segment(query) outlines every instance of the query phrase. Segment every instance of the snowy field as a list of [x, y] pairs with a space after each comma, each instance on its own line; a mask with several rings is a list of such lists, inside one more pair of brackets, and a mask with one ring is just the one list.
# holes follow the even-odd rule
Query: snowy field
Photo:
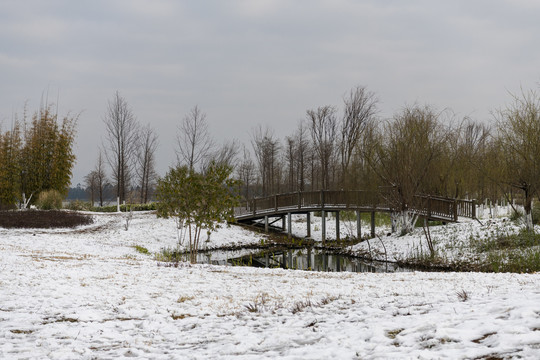
[[[144, 246], [152, 252], [176, 245], [176, 229], [172, 220], [157, 219], [152, 214], [138, 213], [125, 232], [123, 214], [97, 214], [95, 224], [74, 230], [0, 230], [0, 359], [114, 359], [135, 357], [157, 359], [274, 359], [468, 358], [519, 358], [540, 359], [540, 275], [461, 273], [397, 273], [389, 274], [325, 273], [202, 265], [158, 266], [152, 255], [139, 254], [134, 245]], [[232, 243], [242, 244], [259, 242], [261, 236], [233, 227], [220, 230], [205, 245], [211, 247]], [[507, 226], [503, 223], [477, 225], [468, 222], [447, 227], [445, 231], [459, 239], [467, 237], [466, 231], [481, 231], [488, 226]], [[420, 235], [398, 238], [387, 237], [388, 247], [398, 252], [421, 240]], [[399, 240], [402, 244], [390, 245]]]

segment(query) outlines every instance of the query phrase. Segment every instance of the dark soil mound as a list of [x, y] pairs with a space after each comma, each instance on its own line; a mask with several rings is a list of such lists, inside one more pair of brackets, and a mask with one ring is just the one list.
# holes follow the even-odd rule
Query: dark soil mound
[[91, 216], [75, 212], [54, 210], [44, 211], [30, 210], [28, 211], [0, 211], [0, 227], [7, 228], [73, 228], [80, 225], [85, 225], [93, 223], [93, 220]]

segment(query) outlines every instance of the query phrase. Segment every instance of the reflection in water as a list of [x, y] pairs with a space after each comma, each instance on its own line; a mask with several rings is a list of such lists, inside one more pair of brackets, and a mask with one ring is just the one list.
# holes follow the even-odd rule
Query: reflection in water
[[304, 249], [306, 250], [282, 249], [276, 249], [254, 253], [248, 250], [240, 251], [218, 251], [199, 254], [198, 262], [219, 265], [231, 265], [306, 270], [330, 272], [340, 272], [344, 271], [353, 272], [384, 272], [407, 271], [407, 269], [399, 268], [395, 263], [375, 262], [366, 261], [350, 256], [332, 254], [322, 250]]

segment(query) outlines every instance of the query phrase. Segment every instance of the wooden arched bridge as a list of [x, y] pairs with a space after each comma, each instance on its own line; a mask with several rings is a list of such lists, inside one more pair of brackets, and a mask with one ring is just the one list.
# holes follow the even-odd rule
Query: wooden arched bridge
[[[235, 209], [235, 219], [241, 223], [251, 223], [263, 219], [266, 231], [268, 231], [269, 226], [282, 219], [282, 229], [287, 228], [289, 236], [291, 236], [291, 214], [307, 214], [307, 236], [311, 237], [311, 212], [318, 212], [322, 213], [322, 239], [326, 239], [326, 212], [335, 212], [336, 224], [336, 237], [339, 241], [339, 225], [340, 219], [339, 215], [341, 211], [355, 211], [357, 215], [357, 236], [361, 239], [361, 227], [360, 217], [361, 213], [371, 213], [371, 236], [375, 237], [375, 212], [382, 212], [392, 213], [397, 210], [392, 204], [387, 193], [371, 191], [335, 191], [325, 190], [321, 191], [299, 192], [275, 195], [259, 198], [254, 198], [246, 202], [243, 207]], [[413, 204], [408, 204], [409, 211], [429, 220], [437, 220], [447, 222], [457, 222], [460, 216], [472, 218], [476, 217], [475, 200], [465, 200], [423, 195], [414, 196]], [[289, 224], [285, 227], [285, 218]]]

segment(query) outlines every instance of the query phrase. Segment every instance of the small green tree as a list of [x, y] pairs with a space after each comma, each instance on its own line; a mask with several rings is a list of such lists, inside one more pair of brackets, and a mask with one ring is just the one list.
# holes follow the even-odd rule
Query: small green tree
[[200, 237], [203, 230], [208, 234], [219, 228], [224, 221], [234, 221], [234, 208], [239, 202], [238, 196], [232, 192], [238, 186], [237, 181], [230, 178], [232, 167], [213, 163], [207, 168], [205, 173], [198, 173], [185, 166], [179, 166], [170, 169], [163, 179], [159, 179], [157, 188], [158, 210], [158, 216], [167, 218], [174, 217], [187, 228], [189, 237], [190, 262], [195, 264], [199, 247]]

